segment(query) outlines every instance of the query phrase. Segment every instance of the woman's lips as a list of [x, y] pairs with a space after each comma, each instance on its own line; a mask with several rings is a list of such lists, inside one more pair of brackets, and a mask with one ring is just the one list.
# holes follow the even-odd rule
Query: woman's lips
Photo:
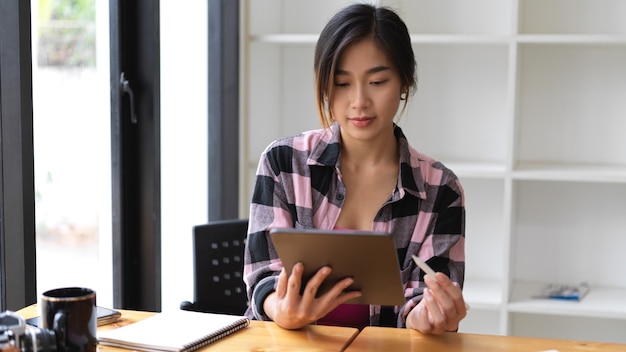
[[365, 127], [369, 125], [373, 122], [374, 118], [370, 117], [357, 117], [353, 118], [350, 118], [349, 120], [354, 126], [359, 127]]

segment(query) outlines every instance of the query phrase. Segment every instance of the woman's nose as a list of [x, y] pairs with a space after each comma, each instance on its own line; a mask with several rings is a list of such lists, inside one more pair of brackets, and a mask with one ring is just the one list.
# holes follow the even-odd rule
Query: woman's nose
[[369, 102], [369, 98], [368, 93], [366, 87], [363, 87], [359, 85], [356, 85], [352, 93], [352, 106], [356, 108], [361, 108], [367, 106]]

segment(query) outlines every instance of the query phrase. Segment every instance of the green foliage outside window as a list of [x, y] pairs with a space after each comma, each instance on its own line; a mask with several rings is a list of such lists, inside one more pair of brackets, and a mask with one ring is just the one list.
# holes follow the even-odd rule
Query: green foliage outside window
[[95, 0], [39, 0], [38, 18], [39, 26], [38, 30], [39, 40], [37, 61], [39, 66], [84, 67], [95, 67], [95, 36]]

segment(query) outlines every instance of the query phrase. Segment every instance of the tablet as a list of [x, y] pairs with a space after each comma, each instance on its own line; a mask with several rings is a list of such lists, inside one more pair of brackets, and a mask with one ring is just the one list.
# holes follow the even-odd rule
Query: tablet
[[388, 233], [376, 232], [334, 230], [280, 228], [270, 230], [269, 234], [279, 257], [288, 273], [297, 262], [302, 262], [305, 270], [303, 277], [305, 283], [322, 267], [328, 265], [333, 269], [330, 275], [319, 288], [318, 295], [327, 291], [338, 281], [346, 277], [354, 277], [354, 283], [346, 290], [361, 290], [362, 296], [345, 302], [352, 304], [401, 305], [405, 303], [397, 254], [393, 239]]
[[[100, 326], [112, 323], [118, 321], [121, 316], [121, 312], [113, 309], [97, 306], [97, 326]], [[40, 317], [36, 316], [28, 319], [26, 319], [26, 323], [32, 326], [41, 327]]]

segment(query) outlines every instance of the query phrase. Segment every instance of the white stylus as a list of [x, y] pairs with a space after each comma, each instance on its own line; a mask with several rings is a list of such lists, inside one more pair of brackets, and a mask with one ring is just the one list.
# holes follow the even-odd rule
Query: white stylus
[[[428, 275], [431, 275], [434, 279], [435, 274], [436, 274], [434, 270], [426, 263], [416, 256], [412, 254], [412, 257], [414, 261], [418, 266], [421, 269]], [[466, 310], [470, 309], [469, 305], [465, 302], [464, 301]]]
[[422, 269], [425, 273], [434, 277], [436, 273], [435, 272], [430, 266], [415, 255], [411, 255], [413, 259], [420, 269]]

